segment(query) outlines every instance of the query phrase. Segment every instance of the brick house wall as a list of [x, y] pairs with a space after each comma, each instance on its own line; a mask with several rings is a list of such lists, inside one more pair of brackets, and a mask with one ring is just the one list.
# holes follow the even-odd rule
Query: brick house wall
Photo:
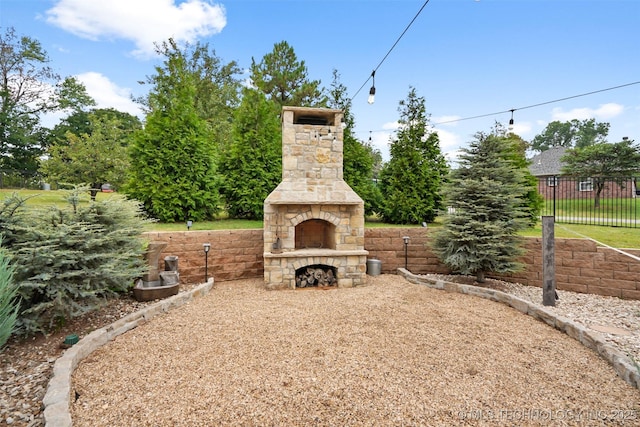
[[[593, 198], [595, 193], [595, 184], [593, 190], [583, 191], [579, 191], [579, 184], [581, 180], [577, 180], [567, 177], [559, 176], [555, 185], [556, 200]], [[606, 182], [605, 186], [600, 195], [601, 199], [620, 198], [631, 198], [635, 197], [635, 185], [633, 180], [629, 179], [622, 186], [615, 182], [610, 180]], [[546, 177], [538, 177], [538, 193], [548, 200], [553, 200], [554, 186], [549, 184], [554, 182], [552, 176]]]
[[[162, 232], [145, 233], [145, 237], [151, 240], [167, 241], [167, 245], [160, 257], [160, 270], [164, 269], [164, 256], [178, 255], [181, 283], [200, 283], [204, 281], [205, 258], [202, 243], [211, 243], [211, 249], [208, 255], [208, 275], [218, 281], [263, 277], [263, 229], [245, 230]], [[556, 284], [558, 289], [640, 300], [640, 262], [608, 248], [597, 247], [595, 243], [584, 239], [558, 239], [556, 241]], [[410, 271], [417, 274], [438, 273], [445, 274], [450, 272], [428, 248], [429, 230], [422, 228], [365, 228], [365, 248], [369, 253], [368, 258], [381, 260], [383, 273], [395, 273], [397, 269], [405, 266], [405, 249], [403, 236], [411, 237], [407, 246], [407, 266]], [[521, 260], [525, 267], [520, 273], [492, 276], [533, 286], [542, 287], [542, 238], [527, 238], [525, 242], [526, 253]], [[633, 255], [640, 256], [640, 250], [627, 250]]]

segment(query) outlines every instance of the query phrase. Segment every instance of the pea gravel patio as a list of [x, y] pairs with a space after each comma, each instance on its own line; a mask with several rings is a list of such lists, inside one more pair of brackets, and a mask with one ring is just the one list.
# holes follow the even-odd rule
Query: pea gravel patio
[[640, 391], [625, 383], [605, 360], [570, 337], [505, 305], [467, 295], [449, 293], [410, 283], [397, 275], [368, 276], [368, 285], [349, 289], [265, 290], [261, 279], [216, 284], [212, 292], [130, 331], [89, 355], [74, 371], [71, 411], [74, 426], [142, 426], [287, 425], [352, 426], [531, 425], [637, 425], [640, 421]]

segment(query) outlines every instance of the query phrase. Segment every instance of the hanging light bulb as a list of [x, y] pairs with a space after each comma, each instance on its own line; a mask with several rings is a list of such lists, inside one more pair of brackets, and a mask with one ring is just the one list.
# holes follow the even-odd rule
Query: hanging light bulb
[[513, 114], [515, 110], [516, 109], [511, 109], [511, 119], [509, 120], [509, 124], [508, 129], [511, 133], [512, 132], [514, 128], [514, 123]]
[[375, 99], [375, 91], [376, 93], [375, 86], [375, 70], [373, 70], [371, 75], [372, 79], [372, 86], [370, 89], [368, 100], [369, 105], [370, 104], [373, 104]]
[[372, 131], [370, 131], [369, 142], [369, 144], [372, 144]]

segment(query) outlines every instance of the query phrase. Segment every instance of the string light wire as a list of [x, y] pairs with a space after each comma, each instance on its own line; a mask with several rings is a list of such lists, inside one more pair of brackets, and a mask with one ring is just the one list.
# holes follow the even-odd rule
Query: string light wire
[[462, 118], [433, 123], [433, 125], [438, 125], [451, 123], [487, 117], [508, 113], [513, 113], [515, 111], [533, 108], [541, 106], [564, 101], [594, 94], [613, 90], [638, 84], [640, 84], [640, 81], [636, 81], [616, 86], [580, 94], [561, 98], [522, 107], [485, 114]]
[[350, 100], [353, 100], [367, 84], [370, 79], [375, 75], [375, 73], [385, 61], [415, 21], [429, 2], [431, 0], [426, 0], [419, 10], [394, 43], [385, 55], [362, 85], [351, 98]]

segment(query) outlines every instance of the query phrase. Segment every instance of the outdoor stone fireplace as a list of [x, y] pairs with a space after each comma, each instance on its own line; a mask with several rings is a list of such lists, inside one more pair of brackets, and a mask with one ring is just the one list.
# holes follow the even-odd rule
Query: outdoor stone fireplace
[[300, 107], [282, 107], [282, 181], [264, 201], [264, 275], [266, 287], [272, 289], [317, 286], [329, 286], [348, 287], [364, 284], [366, 277], [366, 260], [368, 252], [364, 248], [364, 202], [348, 185], [343, 179], [343, 131], [341, 125], [343, 114], [341, 110]]

